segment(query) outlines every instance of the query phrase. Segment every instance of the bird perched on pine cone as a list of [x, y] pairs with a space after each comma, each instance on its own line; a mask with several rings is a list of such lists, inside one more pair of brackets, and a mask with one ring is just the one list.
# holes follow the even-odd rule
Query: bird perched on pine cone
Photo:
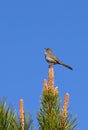
[[63, 63], [55, 56], [50, 48], [45, 48], [45, 57], [46, 61], [51, 65], [54, 64], [58, 64], [66, 67], [71, 70], [73, 70], [71, 69], [73, 68], [68, 65]]

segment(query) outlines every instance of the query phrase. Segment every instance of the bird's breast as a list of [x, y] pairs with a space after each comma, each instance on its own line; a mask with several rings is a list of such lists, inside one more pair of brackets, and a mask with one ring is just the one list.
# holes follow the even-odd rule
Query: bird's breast
[[56, 62], [54, 59], [48, 56], [45, 56], [45, 57], [47, 61], [47, 62], [55, 64]]

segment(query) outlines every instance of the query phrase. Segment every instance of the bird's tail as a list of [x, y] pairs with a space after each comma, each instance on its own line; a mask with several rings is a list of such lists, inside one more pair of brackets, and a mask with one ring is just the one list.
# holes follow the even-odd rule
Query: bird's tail
[[71, 70], [73, 70], [73, 68], [68, 65], [61, 62], [60, 61], [60, 65], [62, 65], [66, 67]]

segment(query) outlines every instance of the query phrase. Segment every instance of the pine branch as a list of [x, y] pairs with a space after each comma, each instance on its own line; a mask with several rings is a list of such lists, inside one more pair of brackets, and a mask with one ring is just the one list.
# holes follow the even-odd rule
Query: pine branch
[[44, 89], [42, 93], [41, 100], [41, 107], [37, 114], [37, 118], [39, 123], [39, 130], [72, 130], [76, 127], [75, 120], [76, 122], [76, 118], [71, 119], [70, 117], [69, 119], [68, 112], [68, 107], [69, 95], [70, 94], [66, 93], [64, 101], [63, 109], [61, 109], [60, 99], [59, 96], [58, 87], [54, 87], [54, 73], [53, 66], [50, 66], [49, 68], [48, 81], [46, 80], [44, 80], [44, 87], [43, 87]]

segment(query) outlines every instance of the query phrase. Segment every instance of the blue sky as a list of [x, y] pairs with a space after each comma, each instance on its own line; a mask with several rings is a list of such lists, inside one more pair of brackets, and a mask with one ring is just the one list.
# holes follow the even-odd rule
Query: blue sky
[[58, 86], [61, 99], [63, 100], [66, 92], [70, 93], [69, 110], [73, 115], [78, 115], [78, 128], [81, 130], [85, 130], [87, 127], [88, 105], [87, 101], [88, 97], [88, 6], [88, 2], [84, 0], [84, 1], [80, 0], [54, 1], [44, 0], [46, 1], [32, 1], [0, 1], [0, 97], [6, 96], [8, 104], [12, 102], [17, 111], [19, 108], [19, 98], [23, 98], [24, 102], [25, 110], [30, 111], [35, 124], [35, 129], [38, 129], [38, 124], [36, 118], [36, 112], [40, 107], [40, 99], [43, 88], [43, 81], [48, 75], [48, 65], [44, 58], [44, 48], [49, 47], [53, 50], [54, 54], [62, 61], [72, 66], [75, 69], [72, 71], [58, 65], [54, 66], [55, 80], [55, 86]]

